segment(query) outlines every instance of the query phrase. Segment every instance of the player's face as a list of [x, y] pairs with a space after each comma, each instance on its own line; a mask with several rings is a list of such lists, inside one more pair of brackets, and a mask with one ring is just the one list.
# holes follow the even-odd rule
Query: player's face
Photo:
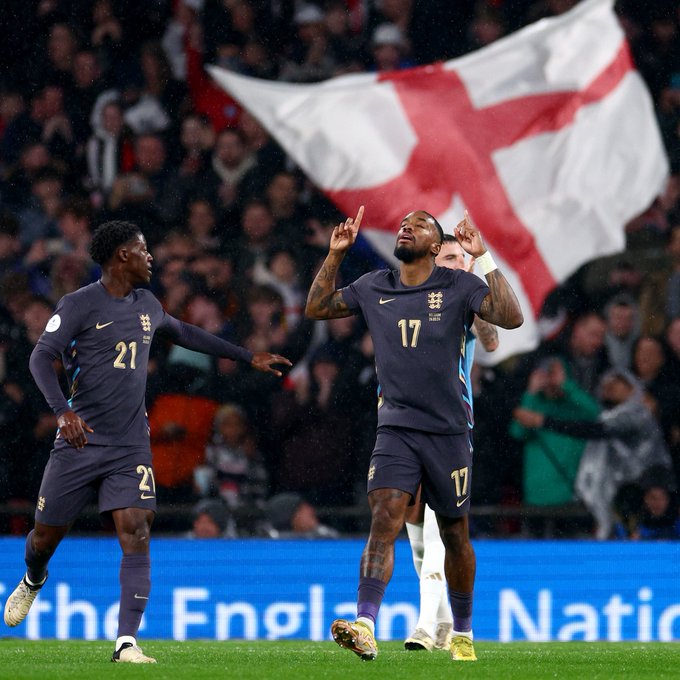
[[148, 251], [146, 240], [141, 233], [126, 246], [128, 256], [126, 263], [126, 268], [134, 283], [149, 283], [151, 279], [153, 258]]
[[431, 217], [422, 211], [415, 211], [404, 217], [401, 223], [394, 252], [395, 257], [405, 263], [409, 263], [426, 256], [438, 252], [439, 242], [438, 232]]
[[436, 265], [453, 269], [463, 269], [466, 267], [465, 258], [465, 254], [461, 245], [457, 242], [446, 242], [443, 243], [440, 251], [435, 260]]

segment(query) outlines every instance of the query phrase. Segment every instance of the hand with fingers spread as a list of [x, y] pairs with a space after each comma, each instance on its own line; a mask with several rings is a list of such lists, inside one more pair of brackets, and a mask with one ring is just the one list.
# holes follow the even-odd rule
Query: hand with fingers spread
[[282, 365], [291, 367], [292, 363], [286, 358], [280, 355], [266, 352], [255, 352], [251, 364], [252, 367], [259, 371], [271, 373], [281, 378], [282, 372], [272, 367], [272, 365]]
[[335, 227], [331, 236], [330, 246], [330, 250], [338, 252], [345, 252], [353, 245], [356, 240], [363, 216], [364, 212], [364, 206], [360, 206], [355, 218], [347, 218], [345, 222], [341, 223]]
[[82, 418], [72, 411], [67, 411], [57, 417], [57, 423], [61, 436], [72, 446], [77, 449], [83, 448], [87, 443], [86, 431], [92, 433], [93, 429], [88, 426]]
[[455, 235], [461, 246], [464, 250], [474, 258], [481, 256], [488, 250], [479, 231], [474, 224], [466, 209], [464, 217], [457, 225], [455, 231]]

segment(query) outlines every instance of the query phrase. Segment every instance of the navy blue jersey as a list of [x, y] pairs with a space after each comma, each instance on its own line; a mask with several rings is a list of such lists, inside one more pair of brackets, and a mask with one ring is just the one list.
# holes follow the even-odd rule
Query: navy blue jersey
[[156, 330], [163, 326], [166, 315], [160, 303], [152, 293], [143, 289], [136, 289], [123, 299], [111, 296], [99, 281], [67, 295], [60, 300], [38, 343], [61, 354], [69, 385], [68, 406], [82, 418], [94, 431], [87, 434], [88, 443], [117, 446], [131, 446], [150, 442], [145, 403], [145, 396], [150, 343]]
[[378, 419], [378, 425], [405, 427], [436, 433], [455, 434], [467, 431], [471, 421], [471, 403], [467, 389], [464, 366], [466, 336], [484, 298], [489, 292], [488, 286], [478, 277], [461, 270], [436, 267], [427, 281], [417, 286], [406, 286], [401, 283], [398, 270], [382, 270], [368, 273], [340, 291], [348, 308], [362, 312], [373, 340], [378, 380], [380, 385]]

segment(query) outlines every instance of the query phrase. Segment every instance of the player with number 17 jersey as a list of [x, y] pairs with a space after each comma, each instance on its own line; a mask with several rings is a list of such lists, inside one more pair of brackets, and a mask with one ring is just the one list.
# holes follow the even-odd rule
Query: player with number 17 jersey
[[465, 374], [466, 338], [473, 319], [489, 289], [485, 282], [476, 276], [461, 270], [435, 267], [426, 282], [413, 286], [406, 286], [400, 281], [399, 270], [384, 270], [371, 272], [339, 291], [350, 310], [360, 309], [366, 321], [374, 344], [377, 374], [380, 387], [378, 417], [378, 426], [400, 427], [440, 434], [459, 434], [471, 427], [470, 396]]

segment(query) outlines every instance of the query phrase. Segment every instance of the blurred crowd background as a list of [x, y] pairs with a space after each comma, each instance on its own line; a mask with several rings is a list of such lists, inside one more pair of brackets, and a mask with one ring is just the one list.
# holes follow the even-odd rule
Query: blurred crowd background
[[[376, 427], [376, 384], [371, 341], [360, 318], [313, 323], [302, 316], [306, 293], [340, 216], [255, 120], [210, 80], [203, 68], [207, 62], [260, 78], [310, 83], [350, 72], [398, 69], [455, 57], [486, 45], [534, 20], [568, 11], [577, 0], [223, 0], [3, 0], [0, 34], [4, 55], [0, 69], [0, 532], [24, 532], [55, 433], [55, 421], [28, 373], [28, 357], [60, 297], [99, 277], [86, 251], [94, 226], [111, 218], [138, 222], [155, 257], [152, 287], [168, 312], [249, 349], [278, 352], [292, 359], [295, 368], [281, 381], [227, 360], [217, 360], [156, 341], [150, 362], [148, 400], [161, 529], [200, 535], [333, 535], [366, 530], [365, 476]], [[680, 2], [627, 0], [616, 6], [637, 64], [652, 94], [673, 171], [666, 193], [628, 228], [626, 252], [587, 264], [547, 299], [540, 322], [544, 339], [537, 351], [473, 372], [476, 413], [473, 530], [478, 535], [587, 536], [633, 538], [680, 537], [675, 481], [680, 465]], [[385, 264], [361, 238], [342, 266], [340, 285]]]

